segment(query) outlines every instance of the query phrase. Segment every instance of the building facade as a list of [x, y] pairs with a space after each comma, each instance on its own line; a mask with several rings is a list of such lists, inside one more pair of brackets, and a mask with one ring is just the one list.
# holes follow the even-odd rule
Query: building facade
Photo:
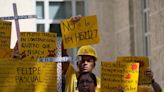
[[[163, 6], [164, 2], [163, 0], [100, 0], [88, 0], [88, 15], [92, 15], [95, 14], [98, 16], [100, 35], [101, 33], [101, 42], [97, 45], [95, 46], [98, 52], [99, 60], [108, 61], [115, 61], [117, 56], [148, 56], [150, 60], [150, 67], [153, 71], [155, 80], [162, 86], [160, 87], [164, 87], [164, 69], [162, 66], [164, 62], [164, 58], [163, 56], [164, 52], [163, 47], [164, 43], [163, 36], [164, 38], [164, 33], [163, 28], [164, 22], [163, 18], [164, 14]], [[106, 49], [101, 49], [104, 48]]]

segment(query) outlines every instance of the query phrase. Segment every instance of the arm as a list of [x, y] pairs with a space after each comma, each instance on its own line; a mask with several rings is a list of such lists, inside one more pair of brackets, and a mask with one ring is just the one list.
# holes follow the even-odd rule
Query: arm
[[[63, 71], [62, 70], [63, 75], [65, 75], [68, 69], [70, 62], [65, 62], [63, 63], [62, 64], [62, 69]], [[77, 22], [83, 17], [80, 15], [76, 15], [78, 16], [73, 16], [70, 18], [72, 22]], [[64, 46], [62, 41], [62, 56], [68, 56], [67, 49], [64, 49]]]
[[[62, 75], [65, 75], [68, 69], [70, 62], [69, 61], [67, 62], [62, 62]], [[67, 49], [64, 49], [63, 42], [62, 43], [62, 57], [67, 56], [68, 56]]]
[[161, 92], [162, 90], [160, 86], [153, 78], [153, 73], [150, 68], [149, 68], [145, 70], [145, 74], [151, 78], [152, 80], [152, 86], [155, 92]]
[[152, 86], [155, 91], [156, 92], [161, 92], [162, 90], [160, 86], [157, 82], [154, 81], [154, 79], [152, 79]]

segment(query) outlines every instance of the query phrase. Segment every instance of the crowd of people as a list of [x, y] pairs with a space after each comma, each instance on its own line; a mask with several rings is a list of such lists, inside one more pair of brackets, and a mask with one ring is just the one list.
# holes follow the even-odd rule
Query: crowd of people
[[[68, 68], [66, 74], [66, 83], [64, 91], [67, 92], [101, 92], [101, 85], [100, 78], [95, 76], [95, 74], [91, 72], [94, 68], [96, 64], [97, 56], [96, 50], [91, 46], [87, 45], [88, 46], [81, 46], [78, 51], [77, 54], [78, 59], [77, 64], [77, 68], [78, 66], [79, 71], [76, 71], [70, 63], [68, 66]], [[161, 92], [162, 90], [160, 86], [153, 78], [153, 74], [151, 70], [149, 68], [145, 70], [145, 75], [150, 77], [152, 80], [152, 84], [148, 86], [146, 85], [138, 85], [138, 92]], [[79, 21], [81, 18], [81, 16], [74, 16], [76, 17], [72, 17], [72, 21], [75, 22]], [[119, 91], [117, 92], [123, 92], [125, 91], [121, 88], [117, 90]]]
[[[79, 71], [76, 71], [72, 65], [71, 63], [67, 62], [63, 63], [63, 82], [62, 88], [63, 86], [62, 92], [101, 92], [101, 85], [104, 85], [99, 81], [101, 81], [99, 77], [96, 77], [94, 73], [91, 71], [95, 68], [97, 59], [98, 58], [96, 50], [91, 46], [89, 45], [85, 45], [87, 46], [82, 46], [78, 49], [77, 56], [78, 60], [77, 62], [77, 66]], [[162, 90], [160, 86], [153, 78], [153, 74], [151, 70], [152, 69], [148, 69], [146, 70], [145, 71], [145, 75], [151, 77], [152, 79], [152, 84], [149, 86], [142, 85], [138, 85], [138, 92], [161, 92]], [[72, 17], [72, 21], [75, 22], [79, 21], [81, 18], [81, 16], [74, 16], [76, 17]], [[63, 49], [63, 56], [64, 56], [68, 55], [66, 50]], [[124, 89], [120, 88], [119, 90], [118, 88], [118, 92], [124, 92]]]

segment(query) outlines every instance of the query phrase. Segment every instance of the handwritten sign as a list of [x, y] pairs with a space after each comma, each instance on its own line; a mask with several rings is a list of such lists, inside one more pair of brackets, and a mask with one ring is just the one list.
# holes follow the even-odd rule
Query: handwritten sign
[[71, 19], [69, 19], [61, 21], [60, 26], [61, 24], [62, 39], [64, 44], [64, 48], [69, 48], [78, 47], [84, 45], [95, 44], [99, 42], [99, 38], [98, 27], [97, 20], [96, 16], [86, 16], [88, 17], [84, 17], [79, 20], [81, 21], [73, 22], [72, 23]]
[[52, 33], [36, 32], [21, 32], [21, 34], [20, 41], [21, 39], [20, 46], [20, 50], [21, 58], [25, 60], [29, 59], [32, 60], [39, 58], [51, 57], [55, 57], [56, 56], [55, 52], [56, 54], [56, 37], [57, 37], [56, 33]]
[[0, 49], [0, 58], [11, 58], [12, 56], [12, 49], [3, 48], [5, 49]]
[[11, 32], [11, 22], [4, 21], [0, 20], [0, 48], [10, 48], [10, 44]]
[[57, 90], [57, 78], [56, 67], [56, 63], [54, 62], [38, 62], [30, 61], [26, 62], [16, 61], [14, 62], [10, 61], [6, 61], [0, 60], [0, 92], [56, 92]]
[[119, 92], [117, 91], [121, 88], [123, 88], [124, 92], [137, 92], [138, 83], [138, 79], [139, 65], [138, 63], [123, 63], [107, 62], [102, 62], [101, 65], [101, 92]]
[[149, 61], [148, 57], [140, 56], [125, 56], [123, 57], [117, 57], [117, 62], [138, 62], [140, 67], [139, 70], [139, 84], [151, 84], [152, 82], [151, 78], [150, 77], [145, 75], [144, 72], [149, 66]]
[[7, 58], [11, 57], [10, 43], [11, 35], [11, 22], [4, 21], [0, 20], [0, 58]]

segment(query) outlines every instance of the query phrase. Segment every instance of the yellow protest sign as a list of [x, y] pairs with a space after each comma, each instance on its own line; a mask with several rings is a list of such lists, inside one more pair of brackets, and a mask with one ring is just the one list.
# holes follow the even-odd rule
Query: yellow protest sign
[[0, 20], [0, 48], [10, 48], [10, 44], [11, 32], [11, 22], [4, 21]]
[[11, 57], [10, 43], [11, 35], [11, 22], [4, 21], [0, 20], [0, 50], [1, 54], [0, 52], [0, 58], [7, 58]]
[[55, 62], [36, 62], [30, 61], [26, 62], [14, 61], [16, 62], [10, 61], [5, 61], [0, 60], [0, 92], [57, 92], [57, 76], [56, 69], [57, 67]]
[[72, 19], [69, 19], [61, 21], [60, 26], [61, 26], [62, 38], [64, 46], [64, 48], [69, 48], [78, 47], [84, 45], [94, 44], [98, 43], [100, 39], [99, 40], [98, 25], [96, 16], [85, 16], [87, 17], [83, 17], [79, 20], [81, 21], [74, 22], [70, 20]]
[[117, 62], [138, 62], [140, 67], [139, 70], [139, 84], [151, 84], [152, 82], [151, 78], [150, 77], [145, 75], [144, 72], [149, 66], [149, 61], [148, 57], [140, 56], [119, 56], [121, 57], [117, 57]]
[[0, 49], [0, 58], [11, 58], [12, 56], [11, 57], [12, 53], [12, 49], [6, 48], [2, 48], [4, 49]]
[[101, 92], [118, 92], [118, 91], [121, 87], [124, 91], [125, 92], [137, 92], [138, 82], [139, 66], [139, 64], [137, 63], [123, 63], [107, 62], [102, 62], [101, 65]]
[[51, 57], [55, 57], [56, 55], [56, 41], [57, 37], [56, 33], [52, 33], [36, 32], [21, 32], [20, 39], [20, 54], [22, 59], [26, 60], [28, 59], [33, 60], [39, 58]]

